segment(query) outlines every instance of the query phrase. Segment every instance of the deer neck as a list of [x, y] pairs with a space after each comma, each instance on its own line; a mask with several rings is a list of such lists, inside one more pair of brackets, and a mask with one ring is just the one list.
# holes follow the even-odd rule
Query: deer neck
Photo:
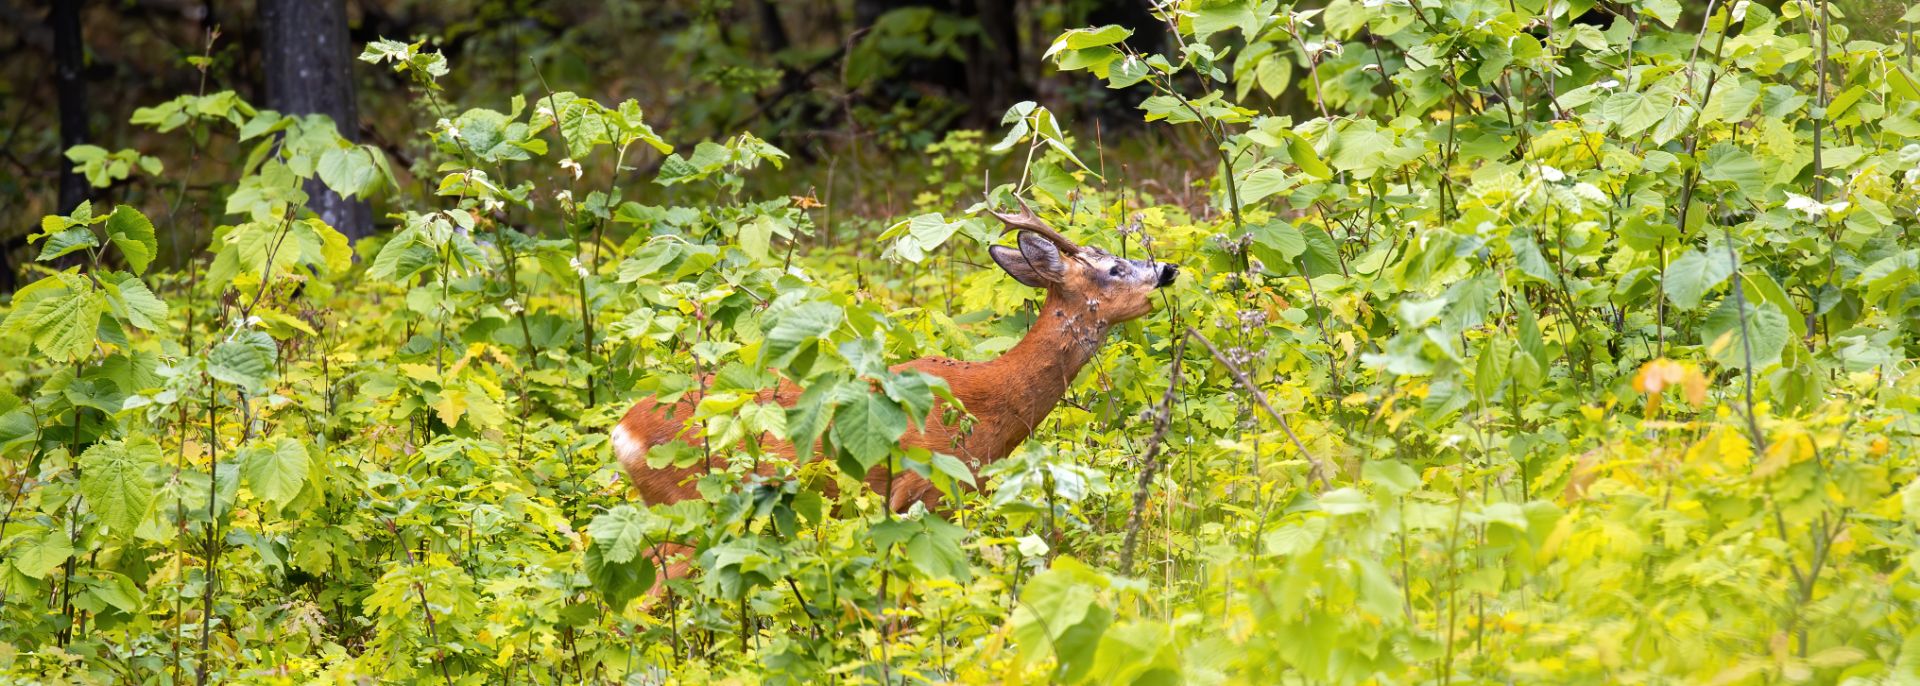
[[1038, 318], [1022, 340], [1000, 357], [988, 363], [1007, 384], [999, 390], [1013, 420], [1021, 427], [1031, 432], [1061, 400], [1080, 370], [1091, 360], [1104, 342], [1110, 326], [1098, 312], [1097, 304], [1077, 295], [1070, 295], [1050, 290]]

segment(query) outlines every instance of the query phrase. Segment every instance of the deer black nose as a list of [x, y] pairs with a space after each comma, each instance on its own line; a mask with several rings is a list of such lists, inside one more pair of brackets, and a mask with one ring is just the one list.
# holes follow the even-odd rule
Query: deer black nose
[[1177, 276], [1177, 267], [1172, 264], [1162, 264], [1156, 287], [1165, 287], [1171, 285], [1175, 280]]

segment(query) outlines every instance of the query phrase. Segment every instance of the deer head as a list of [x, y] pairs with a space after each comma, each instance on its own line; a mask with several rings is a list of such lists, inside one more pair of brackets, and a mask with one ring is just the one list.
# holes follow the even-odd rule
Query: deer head
[[1172, 284], [1178, 273], [1174, 264], [1120, 258], [1097, 248], [1077, 245], [1049, 226], [1022, 202], [1020, 214], [1011, 214], [989, 211], [1012, 231], [1019, 231], [1018, 248], [993, 245], [989, 253], [1001, 268], [1022, 284], [1048, 290], [1049, 301], [1084, 310], [1075, 314], [1095, 318], [1103, 331], [1105, 326], [1145, 316], [1151, 309], [1152, 290]]

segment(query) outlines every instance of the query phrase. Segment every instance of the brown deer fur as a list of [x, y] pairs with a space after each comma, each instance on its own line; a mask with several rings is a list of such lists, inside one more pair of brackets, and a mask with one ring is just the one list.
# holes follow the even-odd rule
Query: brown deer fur
[[[1173, 265], [1117, 258], [1097, 249], [1077, 246], [1047, 227], [1028, 210], [1019, 215], [995, 215], [1021, 233], [1019, 250], [995, 245], [991, 251], [997, 263], [1023, 284], [1047, 289], [1039, 314], [1024, 339], [994, 361], [969, 362], [931, 356], [893, 366], [894, 370], [913, 369], [945, 379], [954, 396], [975, 419], [969, 432], [943, 422], [945, 403], [939, 400], [921, 430], [908, 430], [899, 445], [956, 455], [974, 470], [1005, 457], [1026, 439], [1060, 401], [1081, 368], [1094, 356], [1112, 326], [1150, 312], [1152, 290], [1171, 283], [1177, 270]], [[636, 403], [611, 431], [615, 454], [641, 498], [649, 504], [666, 504], [700, 497], [692, 483], [702, 474], [724, 465], [724, 457], [711, 457], [712, 465], [650, 468], [645, 458], [651, 446], [675, 440], [701, 446], [698, 424], [688, 425], [701, 396], [697, 390], [666, 407], [649, 397]], [[870, 488], [885, 495], [890, 508], [901, 512], [917, 502], [935, 506], [940, 495], [931, 482], [915, 473], [895, 473], [890, 482], [884, 468], [876, 468], [865, 480]], [[763, 391], [757, 399], [791, 407], [802, 390], [784, 381], [776, 391]], [[761, 444], [775, 455], [791, 459], [795, 451], [785, 442], [766, 440]], [[763, 464], [761, 473], [771, 473], [773, 464]]]

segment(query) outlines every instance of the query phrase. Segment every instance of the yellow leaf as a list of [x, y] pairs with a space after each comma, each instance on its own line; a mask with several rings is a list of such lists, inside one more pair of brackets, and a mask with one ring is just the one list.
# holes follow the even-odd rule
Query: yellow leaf
[[417, 381], [432, 382], [438, 383], [440, 375], [432, 366], [415, 363], [403, 363], [398, 366], [403, 374], [409, 378]]
[[450, 427], [457, 425], [458, 421], [467, 412], [467, 392], [462, 389], [449, 389], [441, 391], [431, 405], [443, 423]]

